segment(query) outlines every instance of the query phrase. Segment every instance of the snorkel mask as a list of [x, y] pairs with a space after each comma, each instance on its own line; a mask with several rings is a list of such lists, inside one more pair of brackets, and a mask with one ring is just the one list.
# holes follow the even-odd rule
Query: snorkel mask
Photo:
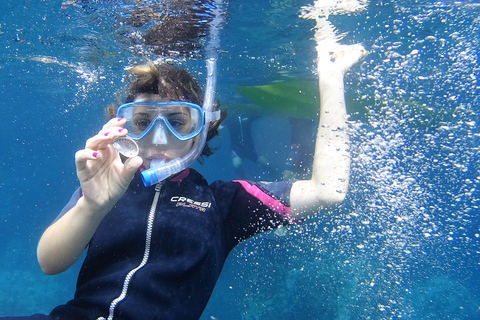
[[[141, 173], [143, 183], [147, 187], [162, 181], [187, 168], [201, 155], [205, 145], [209, 127], [211, 121], [220, 120], [220, 111], [213, 111], [214, 100], [217, 77], [216, 62], [218, 57], [219, 39], [218, 34], [222, 20], [220, 5], [214, 10], [214, 17], [210, 23], [210, 40], [206, 48], [207, 57], [206, 61], [207, 77], [204, 101], [202, 107], [192, 103], [180, 101], [164, 102], [134, 102], [121, 105], [117, 111], [117, 117], [127, 118], [127, 123], [125, 127], [129, 132], [126, 137], [117, 138], [112, 145], [121, 153], [128, 158], [138, 154], [138, 145], [134, 142], [143, 138], [153, 130], [168, 130], [175, 138], [183, 141], [193, 139], [192, 149], [184, 156], [168, 162], [160, 160], [151, 162], [151, 167]], [[188, 109], [191, 125], [185, 129], [178, 126], [168, 117], [175, 109], [180, 110]], [[134, 111], [136, 107], [144, 108], [150, 112], [149, 122], [144, 124], [144, 129], [128, 119], [134, 119]], [[161, 139], [161, 132], [155, 132], [153, 143], [164, 143]], [[223, 1], [217, 1], [219, 5]]]
[[174, 174], [185, 169], [195, 161], [201, 153], [205, 145], [210, 122], [220, 119], [220, 110], [212, 112], [213, 102], [209, 105], [204, 104], [204, 108], [192, 103], [180, 101], [158, 102], [143, 101], [124, 104], [117, 109], [117, 117], [128, 120], [124, 126], [128, 131], [128, 136], [117, 138], [112, 145], [122, 154], [127, 157], [132, 157], [138, 154], [139, 148], [135, 141], [143, 139], [148, 135], [152, 138], [151, 144], [168, 144], [169, 139], [177, 139], [181, 141], [193, 140], [192, 149], [184, 156], [168, 162], [164, 160], [152, 160], [149, 168], [141, 173], [144, 186], [150, 186], [169, 177]]
[[149, 133], [153, 131], [152, 144], [168, 144], [167, 140], [175, 138], [181, 141], [186, 141], [194, 138], [202, 131], [205, 120], [204, 113], [201, 107], [196, 104], [180, 101], [162, 102], [140, 101], [136, 101], [131, 103], [127, 103], [120, 106], [117, 111], [117, 117], [126, 119], [127, 121], [123, 128], [128, 129], [128, 136], [134, 140], [138, 141], [146, 137]]

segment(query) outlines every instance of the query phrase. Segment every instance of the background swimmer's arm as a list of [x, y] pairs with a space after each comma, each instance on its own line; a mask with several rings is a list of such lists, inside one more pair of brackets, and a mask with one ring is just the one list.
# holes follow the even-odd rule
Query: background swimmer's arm
[[343, 77], [345, 72], [358, 61], [365, 51], [360, 45], [344, 46], [339, 45], [334, 52], [328, 51], [318, 51], [319, 86], [321, 99], [320, 106], [320, 117], [315, 149], [311, 180], [298, 181], [293, 184], [290, 195], [291, 209], [297, 219], [318, 212], [320, 208], [341, 203], [344, 199], [348, 188], [350, 163], [349, 140], [346, 130], [346, 114]]

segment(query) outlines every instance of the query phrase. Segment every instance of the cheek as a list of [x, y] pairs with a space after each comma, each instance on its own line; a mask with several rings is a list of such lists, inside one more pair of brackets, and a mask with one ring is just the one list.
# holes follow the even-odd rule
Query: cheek
[[167, 145], [167, 150], [172, 150], [170, 151], [178, 153], [181, 154], [177, 156], [182, 156], [188, 152], [192, 147], [193, 143], [190, 139], [190, 141], [177, 141], [179, 140]]
[[179, 158], [185, 156], [192, 148], [193, 143], [190, 141], [184, 142], [180, 141], [180, 142], [174, 145], [167, 147], [166, 152], [167, 155], [172, 158]]
[[141, 139], [143, 140], [137, 141], [137, 143], [139, 147], [139, 153], [140, 155], [145, 153], [149, 150], [154, 148], [154, 146], [150, 143], [146, 142], [145, 139]]

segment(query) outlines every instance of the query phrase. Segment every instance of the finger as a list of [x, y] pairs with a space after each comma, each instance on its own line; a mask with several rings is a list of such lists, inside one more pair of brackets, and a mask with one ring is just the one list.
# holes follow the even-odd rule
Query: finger
[[76, 166], [78, 171], [84, 170], [87, 166], [87, 161], [92, 160], [96, 160], [100, 158], [101, 156], [99, 152], [92, 150], [87, 149], [83, 149], [76, 152], [75, 156], [75, 160]]
[[103, 129], [107, 129], [113, 127], [120, 127], [126, 124], [126, 119], [122, 118], [111, 118], [103, 127]]
[[116, 137], [125, 136], [128, 132], [128, 130], [120, 127], [108, 127], [110, 128], [103, 129], [95, 136], [87, 140], [85, 148], [95, 150], [101, 150], [105, 149], [108, 145], [113, 143], [113, 142]]
[[103, 127], [101, 131], [95, 136], [88, 139], [86, 145], [86, 149], [104, 149], [107, 145], [112, 143], [114, 139], [118, 136], [124, 136], [129, 132], [125, 129], [121, 128], [126, 122], [126, 119], [122, 118], [113, 118], [106, 123]]
[[139, 169], [143, 162], [142, 158], [138, 156], [127, 159], [124, 164], [124, 166], [122, 171], [122, 175], [129, 184], [132, 180], [137, 170]]

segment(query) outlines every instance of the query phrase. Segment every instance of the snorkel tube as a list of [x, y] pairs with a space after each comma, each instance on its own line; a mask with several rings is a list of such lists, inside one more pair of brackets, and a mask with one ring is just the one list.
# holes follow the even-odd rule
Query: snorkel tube
[[167, 163], [163, 163], [159, 165], [152, 161], [150, 168], [141, 173], [143, 182], [146, 187], [150, 186], [164, 180], [177, 173], [189, 167], [201, 154], [205, 145], [210, 122], [220, 119], [220, 110], [212, 112], [214, 101], [217, 78], [217, 71], [216, 64], [218, 56], [218, 50], [220, 42], [218, 35], [223, 18], [221, 8], [223, 0], [218, 0], [216, 8], [213, 11], [213, 18], [210, 25], [210, 40], [206, 48], [207, 57], [206, 62], [207, 76], [205, 93], [202, 108], [205, 115], [205, 122], [202, 131], [197, 137], [193, 138], [194, 143], [191, 150], [184, 156], [171, 161]]

